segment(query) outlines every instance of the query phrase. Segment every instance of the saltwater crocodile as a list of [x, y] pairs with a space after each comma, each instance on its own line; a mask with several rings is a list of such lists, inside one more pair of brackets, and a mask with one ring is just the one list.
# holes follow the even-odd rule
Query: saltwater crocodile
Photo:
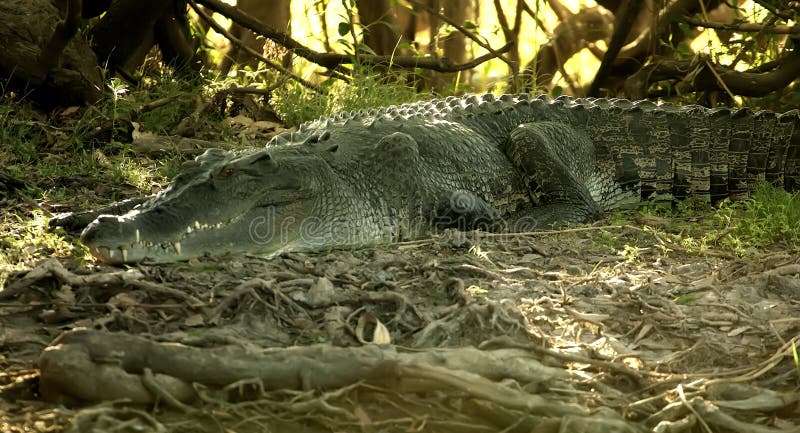
[[54, 219], [53, 225], [86, 225], [92, 217], [105, 212], [83, 230], [82, 241], [104, 262], [173, 261], [206, 255], [243, 252], [268, 256], [283, 252], [372, 244], [417, 238], [444, 227], [526, 230], [548, 227], [554, 223], [589, 221], [603, 211], [626, 202], [646, 200], [679, 200], [691, 195], [713, 202], [729, 196], [741, 196], [760, 178], [794, 190], [800, 187], [800, 115], [795, 111], [779, 114], [763, 111], [718, 109], [615, 99], [529, 97], [524, 95], [454, 97], [340, 114], [305, 123], [295, 132], [278, 135], [262, 149], [234, 152], [211, 149], [192, 162], [168, 187], [153, 197], [125, 202], [92, 212]]

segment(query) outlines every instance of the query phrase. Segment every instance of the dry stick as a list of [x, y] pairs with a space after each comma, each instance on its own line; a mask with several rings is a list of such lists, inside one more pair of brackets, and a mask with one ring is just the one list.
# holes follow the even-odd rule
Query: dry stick
[[83, 276], [76, 275], [68, 271], [55, 259], [49, 259], [28, 272], [26, 275], [0, 292], [0, 300], [3, 300], [15, 297], [31, 285], [47, 277], [55, 277], [64, 283], [74, 286], [85, 285], [105, 286], [115, 284], [127, 284], [145, 277], [139, 270], [129, 270]]
[[681, 385], [679, 384], [676, 388], [676, 390], [682, 403], [695, 417], [700, 423], [704, 429], [708, 433], [713, 433], [709, 426], [704, 419], [697, 411], [692, 404], [688, 401]]
[[190, 406], [183, 403], [173, 396], [170, 392], [160, 385], [157, 382], [152, 371], [149, 367], [143, 368], [141, 379], [142, 385], [155, 396], [164, 401], [167, 405], [186, 414], [198, 413], [198, 410]]
[[[791, 340], [785, 343], [768, 359], [763, 361], [754, 368], [742, 367], [729, 371], [725, 371], [712, 374], [703, 374], [705, 373], [696, 374], [692, 373], [680, 375], [682, 377], [670, 378], [663, 382], [648, 387], [641, 391], [646, 391], [650, 389], [676, 380], [699, 379], [693, 382], [696, 385], [701, 385], [705, 388], [718, 383], [739, 383], [754, 380], [766, 373], [781, 363], [785, 356], [784, 353], [790, 350], [793, 343], [796, 345], [800, 342], [800, 336], [796, 336]], [[672, 388], [659, 394], [629, 404], [628, 408], [641, 405], [661, 398], [672, 392]], [[724, 377], [733, 374], [739, 375], [731, 378]], [[742, 370], [747, 374], [739, 374]], [[710, 380], [709, 377], [715, 377]]]
[[290, 77], [297, 82], [307, 88], [321, 94], [328, 94], [326, 92], [300, 77], [296, 75], [287, 69], [269, 59], [265, 58], [262, 54], [257, 52], [245, 44], [226, 30], [202, 10], [198, 6], [194, 0], [189, 0], [190, 5], [198, 15], [216, 31], [226, 37], [232, 43], [252, 56], [259, 59], [269, 67], [285, 75]]
[[[722, 30], [727, 30], [747, 33], [756, 32], [768, 34], [800, 34], [800, 26], [775, 25], [751, 23], [725, 23], [700, 20], [687, 16], [682, 19], [689, 24], [694, 26]], [[776, 19], [776, 17], [771, 18]]]
[[457, 371], [444, 367], [413, 363], [401, 363], [397, 366], [398, 376], [406, 378], [421, 379], [449, 386], [462, 391], [474, 397], [491, 401], [503, 407], [524, 411], [529, 413], [552, 416], [588, 415], [588, 411], [582, 407], [556, 402], [551, 402], [541, 396], [524, 393], [491, 381], [480, 375], [464, 371]]
[[508, 42], [502, 49], [496, 50], [476, 36], [471, 32], [459, 24], [425, 4], [415, 0], [408, 0], [409, 3], [419, 7], [449, 24], [467, 37], [472, 40], [485, 49], [495, 57], [509, 65], [509, 67], [513, 67], [512, 62], [501, 55], [508, 50], [503, 51], [503, 48], [508, 47], [513, 46], [513, 42]]
[[592, 365], [605, 368], [611, 371], [621, 373], [627, 375], [638, 382], [642, 382], [644, 374], [651, 377], [668, 377], [672, 375], [645, 370], [639, 371], [619, 363], [608, 361], [594, 359], [579, 355], [567, 353], [559, 352], [532, 344], [527, 344], [513, 341], [506, 337], [499, 337], [482, 342], [477, 348], [484, 350], [488, 350], [495, 345], [508, 348], [518, 348], [530, 351], [536, 354], [550, 357], [567, 362], [573, 362]]
[[770, 358], [760, 363], [755, 370], [750, 370], [749, 373], [733, 378], [718, 378], [710, 380], [704, 385], [707, 386], [718, 383], [742, 382], [754, 380], [763, 375], [780, 364], [785, 356], [785, 353], [790, 351], [792, 347], [798, 345], [800, 342], [800, 334], [782, 345]]
[[703, 61], [715, 77], [720, 86], [724, 89], [730, 98], [733, 103], [734, 103], [737, 107], [741, 105], [736, 101], [734, 93], [730, 89], [719, 74], [715, 69], [710, 60], [706, 59]]
[[728, 414], [712, 403], [696, 398], [691, 401], [692, 406], [711, 424], [719, 428], [718, 430], [738, 432], [739, 433], [796, 433], [800, 432], [800, 428], [794, 426], [784, 429], [779, 429], [741, 421]]
[[61, 283], [73, 286], [84, 286], [104, 288], [108, 286], [128, 286], [156, 293], [164, 294], [181, 299], [191, 306], [200, 306], [205, 304], [193, 296], [178, 290], [148, 281], [143, 281], [145, 275], [137, 269], [85, 275], [77, 275], [69, 271], [56, 259], [49, 259], [30, 271], [23, 277], [0, 292], [0, 300], [8, 299], [16, 296], [24, 291], [31, 285], [45, 278], [56, 277]]

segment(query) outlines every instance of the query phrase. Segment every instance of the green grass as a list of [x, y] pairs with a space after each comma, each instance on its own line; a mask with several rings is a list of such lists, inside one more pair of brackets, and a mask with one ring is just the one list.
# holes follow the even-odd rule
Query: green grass
[[349, 83], [338, 80], [329, 80], [321, 85], [329, 93], [325, 95], [312, 91], [293, 82], [276, 90], [273, 102], [275, 109], [288, 126], [296, 126], [304, 122], [339, 112], [396, 105], [432, 97], [430, 93], [421, 93], [409, 84], [403, 75], [387, 75], [383, 72], [367, 71], [356, 72]]
[[652, 243], [654, 235], [686, 251], [701, 254], [711, 249], [719, 250], [742, 256], [757, 254], [761, 249], [777, 246], [788, 248], [800, 248], [800, 192], [790, 193], [763, 182], [755, 187], [748, 199], [735, 202], [726, 200], [715, 207], [696, 199], [689, 199], [673, 205], [650, 203], [644, 204], [635, 212], [618, 210], [608, 215], [607, 220], [610, 224], [619, 225], [627, 224], [644, 227], [648, 233], [643, 233], [632, 238], [616, 236], [612, 233], [598, 234], [594, 240], [606, 245], [612, 250], [627, 258], [631, 258], [636, 247], [632, 240]]
[[800, 191], [792, 193], [776, 188], [765, 183], [757, 186], [750, 198], [742, 202], [724, 202], [715, 216], [720, 224], [731, 229], [721, 239], [721, 243], [733, 249], [752, 247], [759, 247], [772, 244], [782, 244], [794, 247], [800, 246]]
[[[92, 107], [74, 107], [43, 114], [26, 101], [5, 99], [0, 102], [0, 166], [6, 172], [32, 186], [21, 191], [0, 191], [0, 202], [3, 208], [0, 214], [0, 288], [10, 272], [29, 267], [38, 260], [51, 256], [75, 258], [81, 260], [88, 258], [86, 251], [77, 241], [61, 233], [48, 230], [46, 213], [31, 203], [35, 202], [44, 208], [58, 212], [96, 207], [121, 199], [149, 194], [177, 173], [184, 156], [168, 152], [155, 158], [132, 153], [129, 145], [120, 134], [132, 120], [140, 122], [142, 129], [161, 134], [172, 129], [196, 108], [200, 83], [165, 80], [132, 90], [117, 80], [110, 84], [116, 91]], [[140, 106], [161, 98], [172, 98], [167, 105], [130, 117]], [[201, 126], [217, 136], [223, 131], [222, 120], [210, 117], [201, 121]], [[112, 122], [115, 133], [98, 137], [92, 133], [98, 126]]]
[[12, 272], [24, 270], [37, 260], [55, 256], [60, 257], [70, 257], [84, 263], [91, 259], [91, 256], [86, 248], [76, 240], [68, 241], [62, 233], [50, 231], [47, 226], [48, 219], [40, 210], [35, 210], [28, 215], [6, 215], [0, 219], [0, 270], [0, 288], [4, 287], [9, 274]]

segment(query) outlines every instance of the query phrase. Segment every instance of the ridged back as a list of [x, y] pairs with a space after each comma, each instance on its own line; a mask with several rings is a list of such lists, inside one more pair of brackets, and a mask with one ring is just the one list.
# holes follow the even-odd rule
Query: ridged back
[[[765, 180], [791, 191], [800, 189], [800, 114], [796, 109], [781, 114], [747, 109], [707, 108], [695, 105], [679, 106], [674, 104], [616, 99], [559, 97], [554, 99], [544, 95], [533, 98], [526, 94], [495, 96], [488, 94], [446, 98], [335, 115], [304, 124], [298, 133], [284, 136], [291, 142], [316, 140], [321, 131], [330, 128], [368, 128], [377, 132], [417, 122], [436, 128], [448, 128], [447, 122], [463, 125], [499, 145], [506, 141], [511, 130], [522, 123], [547, 120], [561, 122], [584, 130], [595, 146], [595, 161], [575, 162], [588, 175], [612, 178], [616, 188], [599, 197], [600, 204], [607, 207], [624, 200], [683, 199], [691, 195], [712, 201], [741, 196], [760, 180]], [[433, 146], [438, 143], [424, 143]]]

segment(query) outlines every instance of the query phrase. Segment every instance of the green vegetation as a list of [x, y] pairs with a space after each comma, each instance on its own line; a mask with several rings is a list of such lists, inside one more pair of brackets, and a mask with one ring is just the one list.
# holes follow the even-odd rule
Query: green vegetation
[[724, 244], [734, 249], [763, 246], [776, 243], [797, 246], [800, 242], [800, 193], [796, 192], [792, 194], [766, 184], [760, 184], [749, 199], [743, 202], [726, 202], [715, 215], [724, 226], [730, 228], [730, 232], [725, 234], [720, 241]]
[[276, 90], [276, 95], [273, 102], [276, 110], [288, 126], [296, 126], [301, 123], [338, 112], [400, 104], [432, 97], [430, 93], [421, 93], [409, 84], [403, 75], [389, 75], [377, 70], [362, 69], [362, 71], [355, 73], [349, 83], [338, 80], [327, 80], [322, 87], [329, 93], [325, 95], [319, 94], [292, 82]]
[[[758, 185], [747, 199], [734, 202], [726, 199], [715, 207], [701, 201], [690, 199], [673, 205], [649, 203], [642, 206], [635, 212], [620, 210], [610, 213], [606, 220], [612, 225], [631, 225], [645, 228], [642, 232], [623, 237], [608, 231], [600, 232], [594, 239], [631, 262], [638, 261], [642, 244], [652, 245], [667, 253], [673, 249], [679, 249], [687, 252], [702, 254], [713, 249], [741, 256], [757, 254], [760, 249], [776, 246], [787, 248], [800, 248], [800, 193], [790, 193], [765, 183]], [[653, 243], [654, 238], [663, 241]]]

